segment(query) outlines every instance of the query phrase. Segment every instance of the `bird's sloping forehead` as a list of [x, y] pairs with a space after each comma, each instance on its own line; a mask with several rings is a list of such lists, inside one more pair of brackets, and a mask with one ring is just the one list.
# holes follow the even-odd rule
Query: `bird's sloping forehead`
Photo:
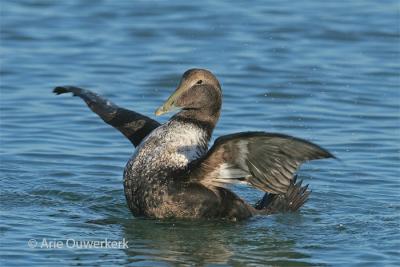
[[182, 80], [187, 81], [189, 81], [197, 79], [204, 79], [208, 81], [210, 83], [214, 85], [220, 89], [220, 84], [218, 80], [215, 75], [211, 72], [205, 69], [200, 69], [192, 68], [194, 69], [190, 69], [185, 72], [182, 77]]
[[191, 76], [209, 76], [215, 78], [215, 76], [209, 71], [205, 69], [200, 69], [192, 68], [194, 69], [190, 69], [185, 72], [182, 77], [185, 79], [189, 78]]

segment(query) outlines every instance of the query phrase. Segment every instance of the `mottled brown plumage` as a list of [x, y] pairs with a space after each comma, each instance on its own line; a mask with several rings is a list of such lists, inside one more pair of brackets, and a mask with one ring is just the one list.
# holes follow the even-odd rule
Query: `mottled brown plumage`
[[[81, 97], [95, 113], [99, 115], [102, 119], [122, 132], [138, 148], [126, 166], [124, 173], [124, 188], [128, 205], [135, 216], [143, 216], [157, 218], [225, 218], [235, 220], [244, 219], [257, 214], [269, 214], [278, 212], [297, 211], [305, 202], [310, 192], [306, 186], [302, 187], [301, 182], [297, 183], [295, 174], [300, 165], [306, 161], [334, 157], [326, 150], [305, 140], [281, 134], [258, 132], [243, 132], [219, 137], [208, 151], [208, 143], [220, 115], [222, 96], [220, 83], [212, 73], [203, 69], [191, 69], [184, 73], [177, 89], [157, 111], [157, 116], [175, 109], [181, 109], [168, 122], [162, 125], [151, 119], [135, 112], [120, 108], [103, 98], [87, 90], [69, 86], [58, 87], [53, 91], [58, 94], [69, 92]], [[225, 186], [236, 182], [243, 182], [268, 193], [254, 206], [250, 205]]]

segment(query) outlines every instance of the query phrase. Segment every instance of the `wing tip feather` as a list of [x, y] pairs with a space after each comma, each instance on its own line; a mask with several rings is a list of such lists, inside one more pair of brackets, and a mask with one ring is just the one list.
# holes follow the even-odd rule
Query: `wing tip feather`
[[73, 93], [73, 96], [76, 96], [84, 90], [80, 88], [72, 86], [58, 86], [53, 89], [53, 93], [55, 93], [57, 95], [68, 93]]
[[62, 86], [58, 86], [53, 89], [53, 94], [54, 92], [57, 96], [58, 95], [70, 92], [71, 91], [66, 88], [68, 87]]

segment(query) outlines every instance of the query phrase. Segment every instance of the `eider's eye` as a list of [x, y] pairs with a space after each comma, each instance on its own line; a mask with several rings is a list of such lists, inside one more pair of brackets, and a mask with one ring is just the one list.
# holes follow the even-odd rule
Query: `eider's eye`
[[202, 84], [203, 81], [202, 80], [198, 80], [196, 84]]

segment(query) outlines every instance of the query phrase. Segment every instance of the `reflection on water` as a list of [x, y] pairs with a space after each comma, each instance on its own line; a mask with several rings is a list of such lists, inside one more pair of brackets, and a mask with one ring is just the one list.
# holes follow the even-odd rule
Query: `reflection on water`
[[[240, 262], [244, 262], [258, 265], [271, 264], [280, 264], [289, 263], [286, 259], [288, 257], [292, 260], [297, 260], [300, 266], [310, 265], [300, 260], [310, 257], [295, 251], [295, 240], [285, 240], [276, 233], [271, 233], [267, 237], [263, 233], [257, 238], [257, 231], [269, 232], [266, 228], [258, 227], [252, 221], [248, 222], [234, 223], [215, 221], [161, 221], [139, 220], [131, 220], [124, 223], [124, 235], [129, 242], [135, 246], [125, 251], [129, 257], [130, 262], [139, 262], [144, 261], [151, 262], [166, 261], [171, 263], [203, 265], [207, 263], [218, 264], [236, 264]], [[262, 251], [269, 256], [254, 256], [256, 251]], [[236, 251], [237, 247], [241, 247], [239, 255]], [[237, 237], [238, 232], [242, 236], [239, 241]], [[247, 239], [242, 237], [247, 235]]]
[[226, 233], [227, 229], [224, 227], [218, 229], [218, 225], [210, 223], [186, 222], [163, 222], [140, 220], [135, 220], [127, 223], [124, 227], [124, 232], [126, 239], [135, 244], [134, 248], [127, 250], [126, 252], [130, 261], [135, 262], [144, 260], [149, 261], [159, 260], [174, 263], [198, 264], [202, 265], [205, 263], [226, 263], [233, 254], [226, 241]]
[[[351, 265], [400, 266], [399, 200], [400, 150], [400, 61], [397, 4], [394, 0], [379, 6], [372, 1], [325, 2], [255, 1], [251, 4], [228, 1], [187, 2], [139, 1], [51, 1], [19, 0], [0, 4], [0, 87], [0, 207], [1, 225], [0, 260], [3, 266], [95, 265], [170, 266], [178, 265], [289, 266], [328, 265], [347, 266]], [[303, 166], [300, 175], [314, 192], [300, 213], [260, 217], [238, 223], [215, 221], [156, 221], [133, 218], [126, 205], [122, 183], [123, 168], [134, 151], [128, 140], [91, 113], [80, 99], [64, 96], [56, 97], [50, 92], [55, 86], [69, 84], [95, 90], [121, 106], [152, 116], [154, 111], [168, 96], [185, 70], [194, 67], [209, 68], [219, 77], [223, 90], [223, 110], [214, 137], [234, 132], [257, 130], [286, 133], [311, 140], [331, 150], [341, 161], [318, 161]], [[28, 248], [27, 241], [32, 238], [95, 240], [129, 240], [130, 249], [75, 250], [69, 249], [48, 250]], [[262, 194], [247, 187], [238, 186], [232, 189], [253, 204]]]

